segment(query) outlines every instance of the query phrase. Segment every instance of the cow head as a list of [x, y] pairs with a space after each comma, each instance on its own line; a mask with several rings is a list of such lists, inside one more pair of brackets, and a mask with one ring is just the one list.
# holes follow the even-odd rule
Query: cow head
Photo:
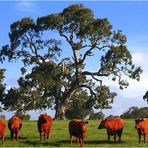
[[104, 121], [103, 119], [98, 127], [98, 129], [102, 129], [106, 127], [105, 124], [106, 126], [106, 118]]
[[42, 124], [43, 123], [47, 123], [47, 118], [45, 114], [41, 114], [39, 117], [38, 121]]
[[83, 120], [78, 124], [80, 124], [82, 131], [86, 131], [86, 124], [88, 124], [88, 121]]
[[136, 123], [135, 128], [138, 129], [140, 128], [140, 123], [145, 120], [143, 119], [138, 118], [136, 119], [135, 120], [135, 125]]

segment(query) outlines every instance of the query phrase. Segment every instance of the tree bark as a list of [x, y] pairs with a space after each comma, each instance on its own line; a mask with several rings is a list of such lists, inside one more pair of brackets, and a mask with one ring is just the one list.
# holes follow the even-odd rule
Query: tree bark
[[60, 104], [56, 106], [56, 111], [54, 119], [57, 120], [65, 120], [66, 119], [65, 116], [66, 109], [66, 105], [62, 104]]
[[67, 118], [65, 117], [66, 109], [67, 109], [69, 105], [69, 101], [75, 92], [76, 88], [76, 86], [78, 82], [76, 81], [77, 82], [73, 82], [73, 85], [72, 83], [71, 87], [68, 92], [65, 91], [63, 95], [63, 96], [58, 95], [55, 101], [56, 106], [55, 109], [56, 110], [55, 117], [54, 119], [57, 120], [64, 120]]

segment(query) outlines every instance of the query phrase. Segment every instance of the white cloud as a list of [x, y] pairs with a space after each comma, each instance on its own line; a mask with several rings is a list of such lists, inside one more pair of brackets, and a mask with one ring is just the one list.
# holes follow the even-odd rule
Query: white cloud
[[137, 52], [132, 55], [133, 59], [133, 62], [136, 63], [143, 63], [145, 61], [144, 54], [140, 52]]
[[140, 66], [142, 68], [143, 72], [140, 77], [140, 81], [138, 81], [131, 79], [127, 79], [127, 80], [129, 83], [130, 84], [127, 89], [121, 90], [118, 89], [119, 88], [118, 84], [113, 82], [107, 82], [106, 80], [106, 83], [110, 84], [111, 87], [113, 87], [117, 88], [118, 90], [118, 94], [122, 95], [125, 98], [137, 98], [137, 97], [142, 100], [143, 96], [148, 89], [148, 70], [147, 66], [148, 56], [148, 52], [136, 52], [132, 54], [133, 59], [133, 63], [137, 66]]
[[30, 1], [18, 1], [16, 5], [16, 9], [21, 12], [35, 12], [36, 11], [34, 3]]
[[148, 71], [146, 74], [146, 72], [142, 74], [141, 73], [140, 80], [140, 81], [135, 80], [131, 79], [126, 80], [129, 82], [129, 86], [125, 89], [121, 90], [119, 88], [119, 84], [117, 82], [113, 82], [113, 81], [109, 79], [110, 80], [105, 80], [104, 83], [105, 84], [109, 86], [112, 90], [112, 91], [116, 91], [118, 95], [119, 94], [124, 98], [137, 98], [142, 99], [143, 97], [143, 96], [148, 89]]
[[130, 84], [128, 88], [122, 91], [120, 91], [120, 94], [124, 96], [124, 97], [128, 97], [132, 98], [139, 97], [140, 99], [144, 97], [143, 96], [148, 89], [148, 71], [147, 66], [148, 56], [148, 52], [136, 52], [132, 54], [133, 59], [133, 63], [137, 66], [141, 66], [141, 67], [143, 71], [143, 72], [140, 77], [140, 81], [139, 82], [135, 80], [130, 79], [128, 80], [129, 84]]
[[128, 96], [125, 98], [119, 95], [115, 100], [113, 106], [112, 104], [112, 109], [107, 109], [103, 110], [103, 114], [104, 113], [106, 117], [110, 115], [114, 115], [114, 116], [123, 114], [124, 112], [128, 110], [131, 106], [135, 106], [140, 107], [138, 108], [145, 107], [147, 105], [145, 101], [140, 98], [141, 99], [137, 98], [128, 98]]
[[143, 65], [147, 64], [148, 57], [148, 53], [140, 52], [136, 52], [132, 54], [133, 62], [133, 63]]
[[146, 92], [148, 89], [148, 70], [147, 66], [148, 56], [148, 52], [144, 51], [145, 52], [136, 52], [132, 53], [133, 59], [133, 63], [137, 66], [141, 66], [141, 67], [143, 70], [143, 72], [140, 77], [140, 81], [133, 80], [131, 79], [127, 79], [130, 85], [126, 88], [128, 89], [121, 90], [120, 91], [119, 86], [117, 82], [113, 82], [110, 78], [104, 80], [103, 83], [110, 86], [111, 90], [117, 92], [118, 95], [117, 96], [115, 99], [114, 103], [112, 105], [112, 109], [103, 110], [103, 111], [105, 114], [107, 116], [111, 114], [114, 115], [121, 115], [121, 114], [129, 109], [129, 107], [133, 106], [142, 107], [147, 106], [147, 105], [146, 101], [143, 100], [143, 96]]
[[148, 72], [147, 74], [143, 74], [142, 73], [141, 78], [139, 82], [135, 80], [129, 80], [129, 84], [130, 84], [128, 88], [124, 90], [120, 91], [120, 94], [124, 96], [125, 97], [133, 98], [138, 97], [141, 99], [142, 97], [143, 99], [143, 96], [148, 89], [148, 84], [147, 86], [148, 78]]

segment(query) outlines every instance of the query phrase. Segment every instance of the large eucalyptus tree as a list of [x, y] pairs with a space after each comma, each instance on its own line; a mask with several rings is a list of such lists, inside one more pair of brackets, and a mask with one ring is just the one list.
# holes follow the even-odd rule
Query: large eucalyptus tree
[[[116, 93], [110, 91], [109, 86], [106, 86], [103, 82], [107, 77], [118, 83], [121, 90], [129, 85], [128, 78], [140, 80], [140, 74], [142, 71], [140, 67], [136, 67], [132, 62], [132, 57], [126, 45], [127, 39], [121, 30], [114, 31], [107, 18], [96, 18], [91, 10], [85, 7], [81, 4], [75, 4], [65, 8], [62, 12], [54, 14], [50, 14], [46, 16], [40, 17], [35, 21], [30, 18], [24, 18], [19, 21], [15, 22], [11, 25], [11, 30], [9, 34], [10, 40], [10, 45], [3, 46], [1, 53], [2, 56], [8, 56], [9, 60], [17, 59], [21, 59], [26, 67], [31, 65], [33, 67], [31, 72], [26, 73], [24, 68], [21, 69], [24, 75], [24, 76], [19, 79], [19, 91], [25, 93], [25, 99], [30, 99], [23, 105], [27, 106], [30, 102], [31, 109], [38, 108], [54, 107], [56, 111], [55, 118], [57, 119], [61, 119], [65, 118], [65, 112], [68, 107], [72, 97], [80, 88], [89, 92], [90, 96], [88, 100], [89, 104], [96, 108], [109, 108], [116, 94]], [[61, 58], [60, 53], [62, 48], [62, 50], [67, 56]], [[66, 46], [60, 46], [61, 41]], [[56, 38], [52, 40], [54, 34]]]

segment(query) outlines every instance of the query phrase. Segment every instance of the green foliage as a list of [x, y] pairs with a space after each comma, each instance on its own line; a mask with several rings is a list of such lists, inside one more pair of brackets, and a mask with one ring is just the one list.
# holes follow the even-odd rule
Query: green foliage
[[66, 111], [65, 115], [67, 119], [83, 119], [87, 117], [90, 113], [92, 109], [91, 105], [90, 107], [88, 103], [88, 97], [89, 99], [88, 93], [85, 91], [79, 91], [79, 93], [76, 93], [71, 99], [71, 101], [69, 107]]
[[11, 27], [11, 30], [9, 34], [10, 41], [10, 45], [7, 45], [3, 46], [0, 54], [1, 56], [1, 60], [7, 56], [9, 60], [11, 60], [21, 58], [22, 62], [23, 60], [24, 65], [39, 64], [43, 62], [55, 59], [56, 61], [56, 56], [59, 56], [60, 54], [61, 49], [58, 46], [61, 44], [60, 41], [59, 41], [52, 39], [42, 39], [43, 33], [41, 32], [37, 32], [38, 28], [35, 23], [33, 19], [29, 18], [24, 18], [19, 21], [17, 21], [11, 24], [10, 29]]
[[4, 115], [0, 115], [0, 119], [4, 119], [5, 121], [6, 117], [5, 115]]
[[29, 120], [30, 119], [30, 115], [25, 112], [18, 110], [17, 110], [15, 114], [16, 116], [23, 120]]
[[122, 114], [121, 117], [126, 119], [135, 118], [133, 119], [140, 118], [147, 118], [148, 116], [148, 107], [139, 108], [134, 106], [133, 106], [129, 108], [129, 110]]
[[94, 100], [94, 106], [93, 104], [94, 108], [99, 109], [99, 108], [103, 109], [106, 108], [104, 109], [111, 108], [110, 104], [114, 103], [113, 102], [114, 97], [117, 95], [115, 92], [111, 92], [109, 88], [110, 87], [108, 87], [104, 85], [105, 86], [101, 86], [97, 88], [96, 87], [96, 91], [97, 99]]

